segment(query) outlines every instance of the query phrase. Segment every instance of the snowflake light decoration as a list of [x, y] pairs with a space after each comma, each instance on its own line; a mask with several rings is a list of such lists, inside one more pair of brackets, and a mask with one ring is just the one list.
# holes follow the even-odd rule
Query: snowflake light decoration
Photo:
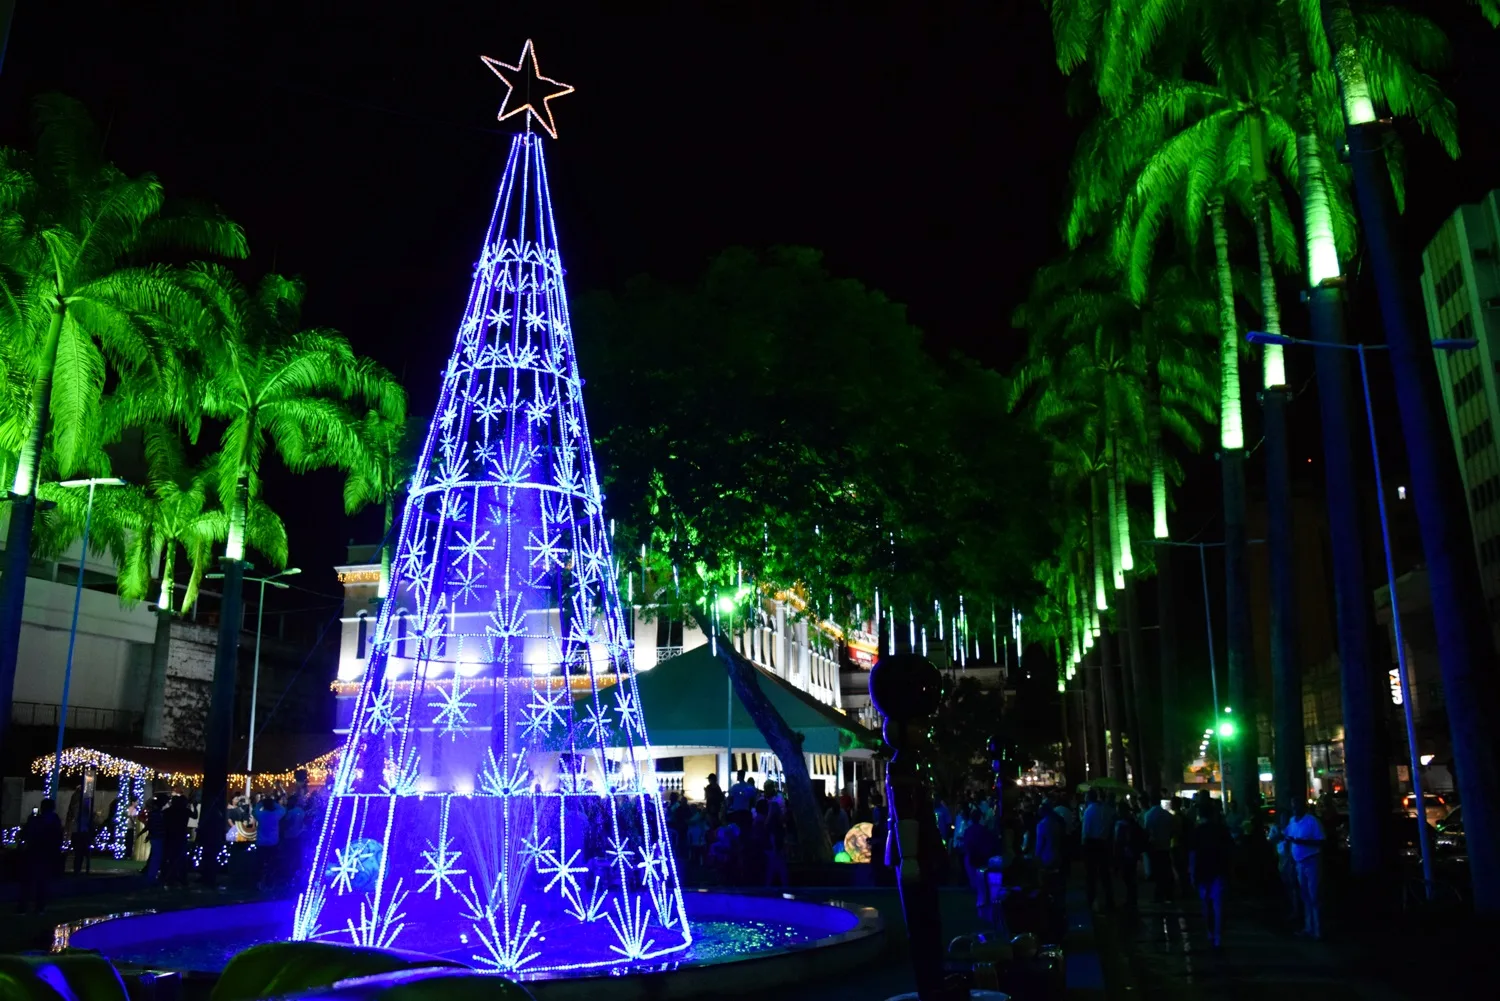
[[438, 693], [443, 696], [438, 700], [428, 704], [430, 708], [439, 709], [433, 721], [433, 725], [441, 727], [442, 734], [456, 740], [459, 736], [467, 733], [471, 724], [467, 712], [477, 706], [474, 702], [465, 701], [473, 686], [464, 687], [459, 679], [455, 678], [448, 693]]

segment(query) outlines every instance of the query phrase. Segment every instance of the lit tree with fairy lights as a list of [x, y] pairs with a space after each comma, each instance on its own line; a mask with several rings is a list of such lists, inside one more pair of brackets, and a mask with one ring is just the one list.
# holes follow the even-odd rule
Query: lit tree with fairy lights
[[[296, 937], [472, 955], [481, 966], [509, 976], [648, 960], [683, 950], [691, 940], [659, 795], [638, 767], [650, 758], [585, 411], [548, 185], [542, 130], [555, 137], [549, 102], [572, 88], [540, 76], [530, 41], [515, 66], [484, 59], [510, 89], [499, 117], [524, 114], [528, 129], [514, 137], [436, 408], [410, 484], [390, 568], [389, 596], [382, 607], [308, 884], [297, 905]], [[628, 721], [623, 742], [610, 733], [610, 719]]]

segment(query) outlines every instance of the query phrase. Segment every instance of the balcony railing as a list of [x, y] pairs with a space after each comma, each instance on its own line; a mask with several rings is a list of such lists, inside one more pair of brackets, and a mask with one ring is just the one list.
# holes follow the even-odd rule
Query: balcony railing
[[[142, 712], [82, 706], [69, 706], [67, 710], [66, 729], [71, 730], [103, 732], [132, 736], [140, 734], [143, 721]], [[53, 728], [57, 726], [61, 708], [59, 704], [17, 701], [12, 704], [12, 725]]]
[[683, 653], [683, 647], [679, 645], [675, 646], [658, 646], [656, 649], [656, 663], [659, 664]]

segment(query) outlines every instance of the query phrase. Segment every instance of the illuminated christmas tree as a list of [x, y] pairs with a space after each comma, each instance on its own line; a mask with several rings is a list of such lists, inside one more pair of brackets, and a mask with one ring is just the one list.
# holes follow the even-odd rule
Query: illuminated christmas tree
[[524, 113], [528, 130], [514, 137], [468, 301], [404, 510], [389, 583], [336, 772], [309, 882], [297, 905], [294, 936], [442, 953], [507, 975], [606, 966], [668, 956], [691, 943], [660, 798], [656, 791], [582, 396], [546, 172], [543, 137], [529, 129], [533, 118], [555, 138], [548, 100], [572, 89], [540, 76], [530, 41], [515, 66], [484, 60], [511, 87], [499, 117]]

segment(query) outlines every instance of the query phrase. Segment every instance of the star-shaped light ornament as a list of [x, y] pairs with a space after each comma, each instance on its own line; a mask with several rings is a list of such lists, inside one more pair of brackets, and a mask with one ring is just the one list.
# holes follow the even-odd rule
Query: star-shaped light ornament
[[550, 100], [572, 93], [575, 89], [570, 85], [542, 76], [539, 71], [534, 45], [528, 38], [515, 65], [507, 64], [488, 56], [481, 56], [482, 60], [508, 88], [497, 117], [501, 121], [518, 114], [529, 113], [527, 120], [528, 130], [531, 117], [555, 140], [557, 133], [550, 107]]

